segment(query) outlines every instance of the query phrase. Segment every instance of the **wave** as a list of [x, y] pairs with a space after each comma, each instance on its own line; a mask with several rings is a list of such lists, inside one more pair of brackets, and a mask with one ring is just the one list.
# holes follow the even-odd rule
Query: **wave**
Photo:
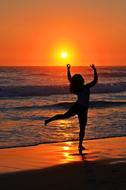
[[[70, 93], [69, 88], [68, 86], [1, 86], [0, 89], [0, 97], [18, 97], [35, 96], [44, 96], [57, 95], [66, 94]], [[110, 83], [104, 84], [100, 83], [98, 84], [90, 90], [94, 93], [115, 93], [119, 92], [126, 91], [126, 84], [125, 82], [121, 82], [119, 83]]]
[[[57, 109], [55, 108], [60, 109], [58, 108], [63, 109], [70, 108], [73, 104], [75, 102], [60, 102], [62, 103], [58, 103], [49, 105], [38, 106], [24, 107], [19, 107], [15, 109], [49, 109], [53, 108], [51, 109]], [[111, 107], [126, 106], [126, 102], [120, 102], [104, 101], [91, 101], [90, 104], [90, 108], [100, 108]]]
[[126, 82], [121, 82], [117, 83], [108, 83], [104, 84], [100, 83], [95, 86], [96, 87], [92, 88], [92, 92], [97, 93], [116, 93], [126, 91]]
[[[101, 77], [113, 77], [111, 78], [115, 77], [114, 78], [120, 77], [118, 78], [122, 77], [120, 78], [126, 77], [126, 72], [124, 71], [120, 72], [112, 72], [114, 73], [110, 72], [100, 72], [99, 75]], [[91, 74], [90, 73], [90, 75], [91, 75]], [[88, 74], [88, 76], [89, 76], [89, 75]]]
[[[2, 108], [1, 106], [0, 111], [11, 110], [26, 111], [36, 110], [41, 109], [39, 110], [44, 109], [67, 109], [71, 107], [74, 103], [75, 102], [62, 102], [60, 103], [52, 104], [48, 105], [44, 105], [38, 106], [40, 105], [32, 106], [28, 106], [12, 107], [4, 108], [4, 107]], [[126, 102], [121, 102], [105, 101], [91, 101], [90, 104], [90, 108], [104, 108], [115, 107], [119, 107], [126, 106]], [[42, 119], [42, 116], [41, 118], [37, 118], [37, 120], [40, 119]]]
[[0, 97], [17, 97], [34, 96], [46, 96], [58, 94], [65, 94], [69, 93], [69, 90], [67, 86], [11, 86], [7, 87], [7, 86], [5, 87], [0, 87]]

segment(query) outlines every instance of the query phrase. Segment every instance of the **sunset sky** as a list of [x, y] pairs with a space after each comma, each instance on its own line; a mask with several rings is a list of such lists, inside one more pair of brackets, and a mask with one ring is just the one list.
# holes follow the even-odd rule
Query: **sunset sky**
[[68, 62], [74, 65], [87, 65], [94, 63], [97, 65], [126, 65], [126, 0], [1, 0], [0, 3], [0, 66], [10, 66], [14, 65], [19, 66], [28, 66], [32, 65], [36, 66], [55, 65], [61, 65], [65, 64], [64, 61], [59, 58], [60, 51], [65, 51], [70, 54]]

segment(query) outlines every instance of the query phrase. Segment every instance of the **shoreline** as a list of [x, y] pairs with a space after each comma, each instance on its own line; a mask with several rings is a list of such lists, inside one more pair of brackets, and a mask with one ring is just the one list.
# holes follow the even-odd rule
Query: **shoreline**
[[77, 190], [84, 189], [89, 190], [93, 189], [100, 190], [119, 190], [117, 189], [123, 190], [126, 186], [126, 182], [125, 178], [126, 174], [126, 152], [125, 147], [126, 137], [118, 137], [114, 138], [109, 138], [85, 141], [85, 145], [86, 149], [80, 154], [77, 148], [79, 143], [75, 142], [69, 142], [49, 144], [44, 144], [30, 147], [7, 149], [0, 149], [0, 174], [1, 190], [11, 190], [9, 189], [18, 190], [33, 190], [40, 190], [38, 189], [48, 190], [52, 189], [59, 190]]
[[[9, 147], [10, 146], [6, 147], [0, 147], [0, 150], [7, 149], [11, 149], [22, 148], [33, 147], [41, 145], [55, 144], [62, 143], [71, 142], [75, 143], [73, 142], [78, 142], [78, 140], [77, 139], [73, 140], [69, 140], [58, 142], [53, 141], [55, 142], [47, 142], [39, 143], [28, 145], [11, 146]], [[99, 140], [113, 138], [121, 138], [126, 137], [126, 135], [121, 136], [123, 135], [119, 135], [117, 136], [113, 136], [105, 137], [97, 138], [85, 139], [84, 142], [86, 141]]]

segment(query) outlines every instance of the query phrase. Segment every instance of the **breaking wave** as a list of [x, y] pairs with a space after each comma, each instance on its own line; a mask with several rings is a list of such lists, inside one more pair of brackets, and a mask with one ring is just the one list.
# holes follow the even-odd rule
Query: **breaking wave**
[[[44, 96], [57, 95], [66, 94], [70, 93], [69, 88], [68, 86], [1, 86], [0, 89], [0, 97], [18, 97], [35, 96]], [[113, 83], [101, 84], [103, 83], [98, 84], [90, 90], [94, 93], [115, 93], [119, 92], [126, 91], [126, 84], [125, 82], [121, 82], [119, 83]]]
[[[74, 102], [63, 102], [59, 103], [46, 105], [27, 106], [13, 107], [2, 108], [2, 106], [0, 109], [1, 111], [4, 110], [2, 111], [7, 110], [14, 110], [27, 111], [31, 110], [46, 109], [66, 109], [71, 107], [72, 106]], [[90, 104], [90, 108], [106, 108], [113, 107], [126, 106], [126, 102], [121, 102], [105, 101], [91, 101]]]

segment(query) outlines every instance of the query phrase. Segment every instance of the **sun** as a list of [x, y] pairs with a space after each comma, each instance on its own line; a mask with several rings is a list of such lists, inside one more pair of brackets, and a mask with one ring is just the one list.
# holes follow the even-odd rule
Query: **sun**
[[68, 57], [68, 53], [66, 52], [61, 52], [61, 57], [62, 59], [66, 59]]
[[74, 47], [75, 46], [67, 43], [61, 43], [59, 44], [58, 44], [53, 47], [51, 56], [52, 58], [51, 64], [53, 65], [60, 66], [67, 66], [65, 65], [70, 64], [74, 65], [76, 60], [76, 48]]

